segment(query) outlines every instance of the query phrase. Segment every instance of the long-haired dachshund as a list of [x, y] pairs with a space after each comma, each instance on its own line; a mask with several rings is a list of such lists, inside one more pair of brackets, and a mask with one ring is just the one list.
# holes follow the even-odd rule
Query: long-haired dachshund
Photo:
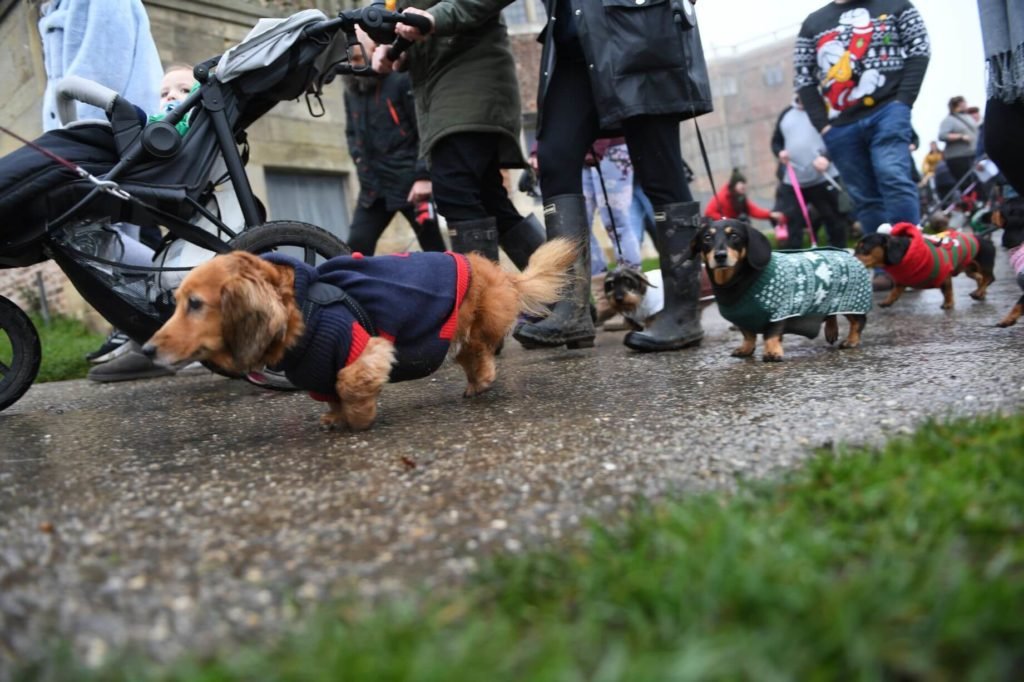
[[877, 233], [865, 236], [856, 245], [854, 255], [869, 269], [882, 268], [893, 278], [894, 286], [880, 307], [889, 307], [899, 299], [907, 287], [918, 289], [939, 288], [943, 295], [942, 309], [947, 310], [954, 308], [953, 277], [964, 272], [978, 284], [970, 296], [976, 300], [984, 300], [989, 285], [994, 281], [995, 248], [990, 239], [951, 230], [945, 233], [943, 239], [924, 235], [920, 229], [911, 223], [900, 223], [892, 227], [891, 233]]
[[721, 315], [739, 328], [743, 335], [743, 344], [731, 354], [736, 357], [748, 357], [754, 354], [758, 332], [764, 337], [763, 360], [767, 362], [783, 361], [782, 336], [787, 332], [814, 339], [818, 335], [824, 322], [826, 340], [831, 344], [838, 339], [838, 316], [843, 315], [849, 320], [849, 333], [839, 348], [853, 348], [859, 345], [872, 302], [870, 276], [859, 262], [842, 249], [822, 248], [790, 252], [772, 252], [770, 243], [763, 234], [745, 222], [736, 220], [721, 220], [705, 224], [696, 234], [691, 246], [691, 257], [701, 256], [708, 271]]
[[[994, 213], [993, 218], [994, 223], [1003, 229], [1002, 246], [1007, 249], [1011, 266], [1015, 273], [1017, 285], [1024, 292], [1024, 197], [1015, 197], [1008, 200]], [[1024, 293], [1003, 319], [997, 323], [998, 327], [1008, 327], [1014, 325], [1024, 312]]]
[[[616, 269], [608, 274], [604, 282], [604, 295], [612, 311], [621, 315], [634, 330], [641, 330], [650, 326], [663, 307], [663, 276], [660, 270], [644, 272], [625, 267]], [[699, 302], [701, 311], [715, 300], [706, 274], [702, 269], [700, 278], [701, 286]]]
[[328, 402], [329, 410], [320, 420], [325, 427], [369, 428], [375, 420], [378, 396], [384, 383], [426, 377], [452, 355], [467, 375], [466, 397], [486, 391], [496, 379], [495, 352], [521, 312], [541, 316], [558, 299], [576, 250], [572, 243], [562, 239], [549, 241], [535, 252], [524, 272], [513, 274], [478, 254], [417, 253], [364, 258], [357, 255], [334, 258], [316, 267], [276, 254], [260, 257], [240, 251], [216, 257], [192, 269], [177, 291], [175, 312], [144, 347], [144, 351], [164, 364], [179, 365], [200, 359], [234, 372], [249, 372], [269, 365], [284, 372], [293, 384]]

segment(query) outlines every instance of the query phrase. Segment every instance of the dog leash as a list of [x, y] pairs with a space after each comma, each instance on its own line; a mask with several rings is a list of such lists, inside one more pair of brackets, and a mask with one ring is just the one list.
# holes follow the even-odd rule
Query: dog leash
[[623, 263], [623, 256], [618, 229], [610, 203], [608, 193], [598, 157], [595, 149], [592, 145], [589, 150], [596, 162], [594, 167], [597, 171], [604, 199], [617, 254], [617, 268], [621, 267]]
[[[704, 167], [708, 177], [711, 195], [715, 194], [717, 186], [714, 182], [709, 159], [703, 137], [698, 124], [692, 85], [687, 68], [687, 73], [684, 78], [684, 86], [689, 100], [691, 117], [693, 122]], [[696, 27], [696, 20], [692, 3], [687, 13], [685, 5], [673, 4], [673, 19], [678, 29], [680, 46], [688, 68], [692, 62], [687, 53], [687, 46], [683, 33]], [[681, 0], [683, 4], [692, 0]], [[690, 25], [689, 29], [684, 27]]]
[[792, 164], [787, 161], [786, 166], [788, 176], [805, 220], [810, 236], [812, 247], [818, 246], [813, 225], [809, 215], [809, 212], [797, 178], [795, 170]]

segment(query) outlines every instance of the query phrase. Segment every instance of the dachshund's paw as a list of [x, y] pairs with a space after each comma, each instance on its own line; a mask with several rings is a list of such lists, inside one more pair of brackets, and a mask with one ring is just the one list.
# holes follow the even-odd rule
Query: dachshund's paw
[[320, 417], [320, 425], [321, 429], [326, 431], [337, 430], [344, 430], [348, 425], [343, 415], [332, 412], [324, 414]]
[[983, 301], [986, 297], [986, 293], [980, 293], [977, 291], [969, 292], [969, 296], [973, 299], [977, 301]]
[[943, 310], [953, 310], [954, 308], [954, 304], [950, 303], [948, 303], [950, 304], [944, 303], [939, 307]]
[[886, 300], [879, 303], [879, 307], [883, 308], [887, 308], [892, 306], [894, 302]]
[[463, 398], [471, 398], [486, 392], [491, 389], [491, 384], [476, 384], [478, 385], [468, 384], [463, 394]]
[[837, 339], [839, 334], [838, 325], [834, 318], [829, 318], [825, 323], [824, 328], [825, 340], [830, 345], [834, 344]]
[[774, 353], [764, 353], [761, 359], [765, 362], [782, 362], [784, 357], [780, 354]]
[[731, 354], [732, 357], [743, 358], [751, 357], [754, 353], [754, 349], [746, 349], [741, 347], [734, 350]]
[[1015, 319], [1013, 320], [1003, 320], [994, 325], [999, 328], [1006, 328], [1012, 326], [1017, 323]]
[[840, 343], [839, 348], [842, 349], [851, 349], [859, 347], [860, 343], [859, 341], [844, 340], [844, 341]]

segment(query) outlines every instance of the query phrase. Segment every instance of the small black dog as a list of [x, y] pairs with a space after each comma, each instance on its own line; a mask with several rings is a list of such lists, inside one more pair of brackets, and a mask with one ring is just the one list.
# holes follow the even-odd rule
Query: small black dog
[[[1024, 291], [1024, 197], [1016, 197], [1007, 201], [993, 214], [993, 222], [1003, 228], [1002, 246], [1009, 251], [1010, 262], [1015, 272], [1018, 286]], [[1005, 328], [1014, 325], [1024, 312], [1024, 294], [1023, 293], [1012, 309], [996, 326]]]
[[708, 271], [720, 313], [743, 332], [743, 344], [731, 354], [736, 357], [748, 357], [754, 354], [757, 333], [764, 334], [763, 361], [778, 362], [783, 360], [782, 336], [787, 332], [815, 339], [824, 324], [826, 340], [831, 344], [838, 339], [838, 315], [843, 315], [849, 320], [849, 333], [839, 348], [858, 347], [872, 302], [870, 275], [846, 250], [830, 248], [812, 249], [788, 253], [774, 252], [765, 236], [745, 222], [734, 220], [722, 220], [705, 224], [698, 232], [691, 245], [692, 256], [701, 255]]

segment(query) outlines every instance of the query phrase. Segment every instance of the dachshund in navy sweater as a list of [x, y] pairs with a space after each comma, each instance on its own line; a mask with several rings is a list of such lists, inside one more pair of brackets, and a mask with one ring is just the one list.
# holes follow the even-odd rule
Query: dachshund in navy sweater
[[542, 316], [558, 298], [576, 253], [574, 244], [558, 238], [539, 247], [522, 273], [509, 273], [479, 254], [416, 253], [364, 258], [357, 254], [332, 259], [316, 267], [275, 254], [262, 257], [239, 251], [216, 257], [192, 269], [176, 292], [176, 311], [143, 348], [160, 363], [174, 366], [204, 360], [231, 372], [244, 373], [268, 366], [283, 371], [292, 382], [330, 405], [320, 422], [327, 428], [369, 429], [376, 417], [378, 396], [384, 383], [425, 377], [437, 369], [447, 357], [453, 357], [467, 375], [466, 398], [487, 390], [496, 378], [495, 353], [521, 312]]

